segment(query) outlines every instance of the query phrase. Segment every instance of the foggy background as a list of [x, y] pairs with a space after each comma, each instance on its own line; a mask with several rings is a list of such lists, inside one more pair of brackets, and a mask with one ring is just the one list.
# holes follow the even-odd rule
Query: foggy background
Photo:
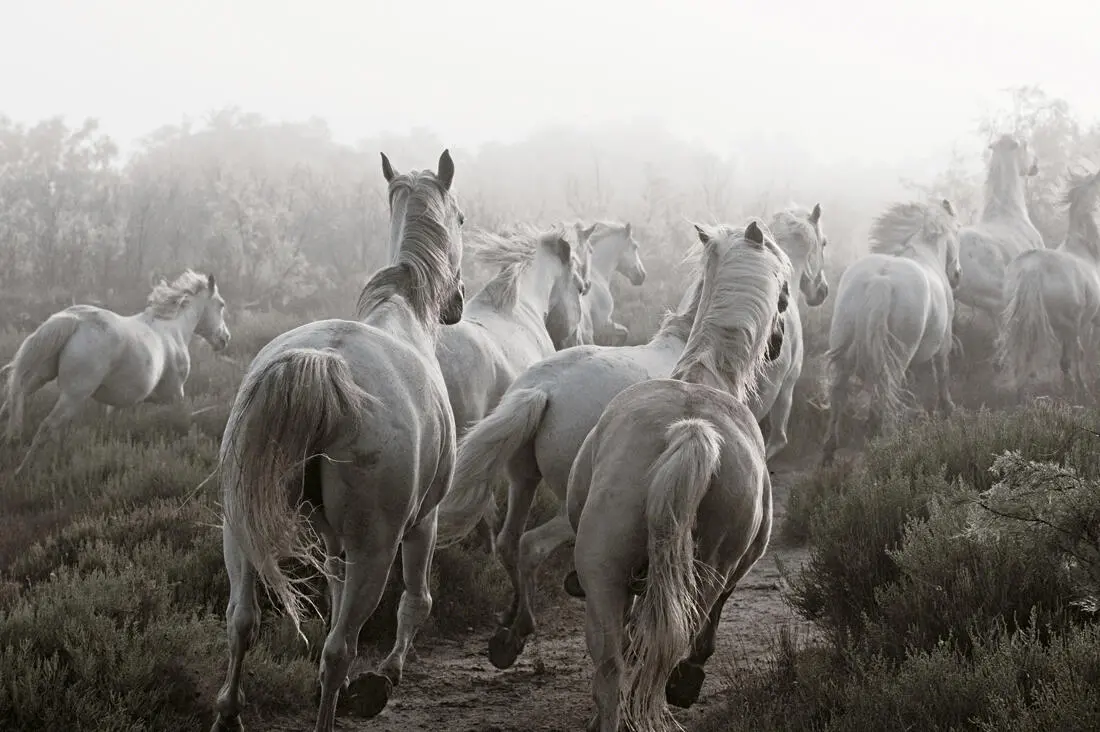
[[386, 215], [378, 152], [385, 151], [398, 169], [432, 167], [445, 146], [457, 160], [456, 185], [470, 226], [496, 227], [513, 220], [616, 219], [633, 223], [652, 277], [639, 289], [613, 279], [618, 310], [641, 304], [653, 322], [680, 296], [685, 274], [674, 266], [691, 240], [685, 219], [713, 222], [765, 214], [791, 202], [822, 203], [832, 271], [861, 252], [869, 220], [898, 198], [948, 194], [966, 222], [980, 211], [984, 152], [993, 135], [1013, 131], [1029, 136], [1042, 172], [1029, 186], [1033, 217], [1051, 246], [1059, 242], [1063, 216], [1056, 204], [1068, 166], [1097, 158], [1100, 100], [1095, 73], [1100, 8], [1067, 2], [1032, 4], [978, 1], [881, 4], [870, 2], [560, 2], [536, 5], [507, 2], [169, 2], [45, 0], [6, 6], [0, 38], [0, 232], [0, 296], [13, 316], [36, 321], [73, 299], [138, 309], [153, 277], [191, 267], [215, 271], [231, 306], [347, 314], [365, 277], [382, 263]]

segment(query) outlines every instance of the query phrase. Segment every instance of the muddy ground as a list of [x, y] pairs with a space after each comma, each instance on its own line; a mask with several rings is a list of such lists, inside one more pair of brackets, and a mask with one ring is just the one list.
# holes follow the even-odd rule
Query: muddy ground
[[[486, 650], [490, 629], [474, 631], [460, 642], [423, 637], [410, 655], [402, 682], [383, 713], [369, 721], [347, 717], [338, 720], [337, 728], [347, 732], [564, 732], [583, 729], [591, 714], [590, 667], [583, 636], [584, 603], [566, 596], [549, 561], [540, 576], [539, 630], [513, 668], [500, 672], [489, 663]], [[707, 667], [708, 675], [699, 702], [691, 709], [676, 712], [686, 730], [722, 699], [732, 668], [766, 662], [780, 626], [790, 625], [801, 639], [813, 633], [808, 623], [798, 618], [782, 600], [780, 563], [789, 571], [797, 569], [806, 556], [806, 548], [784, 547], [774, 538], [768, 550], [743, 581], [725, 607], [716, 652]], [[776, 526], [783, 518], [790, 486], [803, 471], [781, 465], [773, 478]], [[313, 729], [315, 709], [307, 703], [298, 717], [264, 721], [262, 728], [278, 732]]]

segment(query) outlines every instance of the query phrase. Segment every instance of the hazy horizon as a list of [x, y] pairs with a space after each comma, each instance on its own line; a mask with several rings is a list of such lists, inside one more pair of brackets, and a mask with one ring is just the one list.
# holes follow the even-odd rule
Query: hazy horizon
[[426, 128], [454, 149], [475, 149], [489, 142], [515, 142], [551, 124], [590, 127], [646, 119], [722, 155], [809, 156], [818, 166], [857, 162], [906, 168], [944, 158], [953, 147], [972, 145], [975, 122], [990, 106], [1005, 104], [1004, 87], [1036, 83], [1087, 118], [1100, 117], [1100, 96], [1090, 75], [1090, 28], [1100, 27], [1100, 10], [1053, 0], [1037, 15], [1022, 5], [975, 0], [962, 5], [941, 0], [885, 6], [846, 0], [822, 8], [811, 2], [699, 2], [675, 7], [650, 0], [563, 0], [537, 13], [500, 0], [419, 3], [414, 14], [397, 3], [197, 1], [184, 5], [121, 0], [43, 0], [10, 8], [0, 38], [0, 59], [7, 71], [0, 112], [24, 124], [62, 113], [70, 123], [92, 116], [125, 148], [162, 125], [202, 119], [211, 111], [233, 106], [277, 122], [323, 118], [339, 143]]

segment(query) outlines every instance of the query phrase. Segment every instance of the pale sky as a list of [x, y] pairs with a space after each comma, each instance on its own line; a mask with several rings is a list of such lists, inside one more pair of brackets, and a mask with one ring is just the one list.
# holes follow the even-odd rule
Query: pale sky
[[727, 0], [723, 2], [635, 0], [345, 0], [220, 0], [0, 0], [0, 112], [24, 123], [63, 113], [71, 124], [92, 115], [124, 145], [158, 127], [232, 104], [274, 120], [326, 119], [338, 141], [351, 142], [377, 134], [427, 127], [454, 149], [517, 139], [548, 123], [588, 124], [641, 117], [663, 121], [672, 131], [724, 153], [767, 144], [812, 150], [820, 161], [913, 159], [938, 154], [969, 135], [985, 106], [1004, 100], [1000, 88], [1037, 83], [1088, 119], [1100, 119], [1100, 3], [1083, 0], [905, 0]]

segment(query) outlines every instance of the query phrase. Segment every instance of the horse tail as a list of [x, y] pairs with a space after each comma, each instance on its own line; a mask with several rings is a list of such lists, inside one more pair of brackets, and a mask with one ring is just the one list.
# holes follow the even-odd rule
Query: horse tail
[[1019, 386], [1019, 380], [1034, 371], [1040, 356], [1051, 353], [1057, 346], [1057, 339], [1043, 298], [1041, 272], [1033, 268], [1019, 267], [1009, 267], [1004, 285], [1006, 303], [1002, 311], [1000, 327], [996, 340], [996, 362], [1002, 370], [1002, 377], [1010, 389]]
[[34, 386], [47, 383], [57, 377], [61, 351], [81, 325], [80, 318], [62, 311], [51, 316], [23, 340], [8, 367], [6, 390], [6, 401], [9, 409], [7, 434], [10, 439], [16, 439], [22, 431], [24, 418], [25, 400]]
[[859, 376], [871, 393], [872, 403], [878, 405], [884, 415], [897, 416], [904, 407], [904, 392], [908, 362], [903, 343], [890, 331], [889, 320], [895, 285], [886, 277], [877, 277], [868, 284], [865, 299], [858, 317], [863, 331], [856, 330], [846, 348], [834, 350], [830, 348], [829, 359], [834, 366], [841, 367], [845, 365]]
[[499, 473], [510, 458], [535, 436], [549, 401], [549, 395], [544, 389], [526, 388], [507, 392], [494, 410], [473, 426], [459, 442], [453, 479], [451, 488], [439, 504], [437, 545], [443, 547], [456, 543], [472, 531], [482, 517], [495, 514], [496, 507], [492, 478]]
[[298, 348], [285, 350], [245, 380], [237, 397], [235, 420], [231, 418], [224, 433], [220, 457], [224, 521], [245, 556], [300, 631], [301, 616], [308, 599], [278, 564], [283, 559], [295, 559], [324, 572], [321, 548], [301, 509], [301, 488], [306, 463], [357, 426], [363, 410], [380, 403], [356, 384], [345, 357], [332, 349]]
[[646, 521], [648, 536], [646, 589], [635, 605], [629, 636], [627, 657], [630, 661], [624, 675], [621, 694], [624, 721], [637, 729], [656, 729], [669, 714], [665, 702], [665, 686], [676, 666], [690, 651], [693, 635], [705, 612], [701, 604], [692, 530], [699, 507], [719, 466], [723, 439], [711, 422], [702, 419], [688, 418], [673, 422], [666, 430], [667, 445], [652, 467], [646, 497]]

